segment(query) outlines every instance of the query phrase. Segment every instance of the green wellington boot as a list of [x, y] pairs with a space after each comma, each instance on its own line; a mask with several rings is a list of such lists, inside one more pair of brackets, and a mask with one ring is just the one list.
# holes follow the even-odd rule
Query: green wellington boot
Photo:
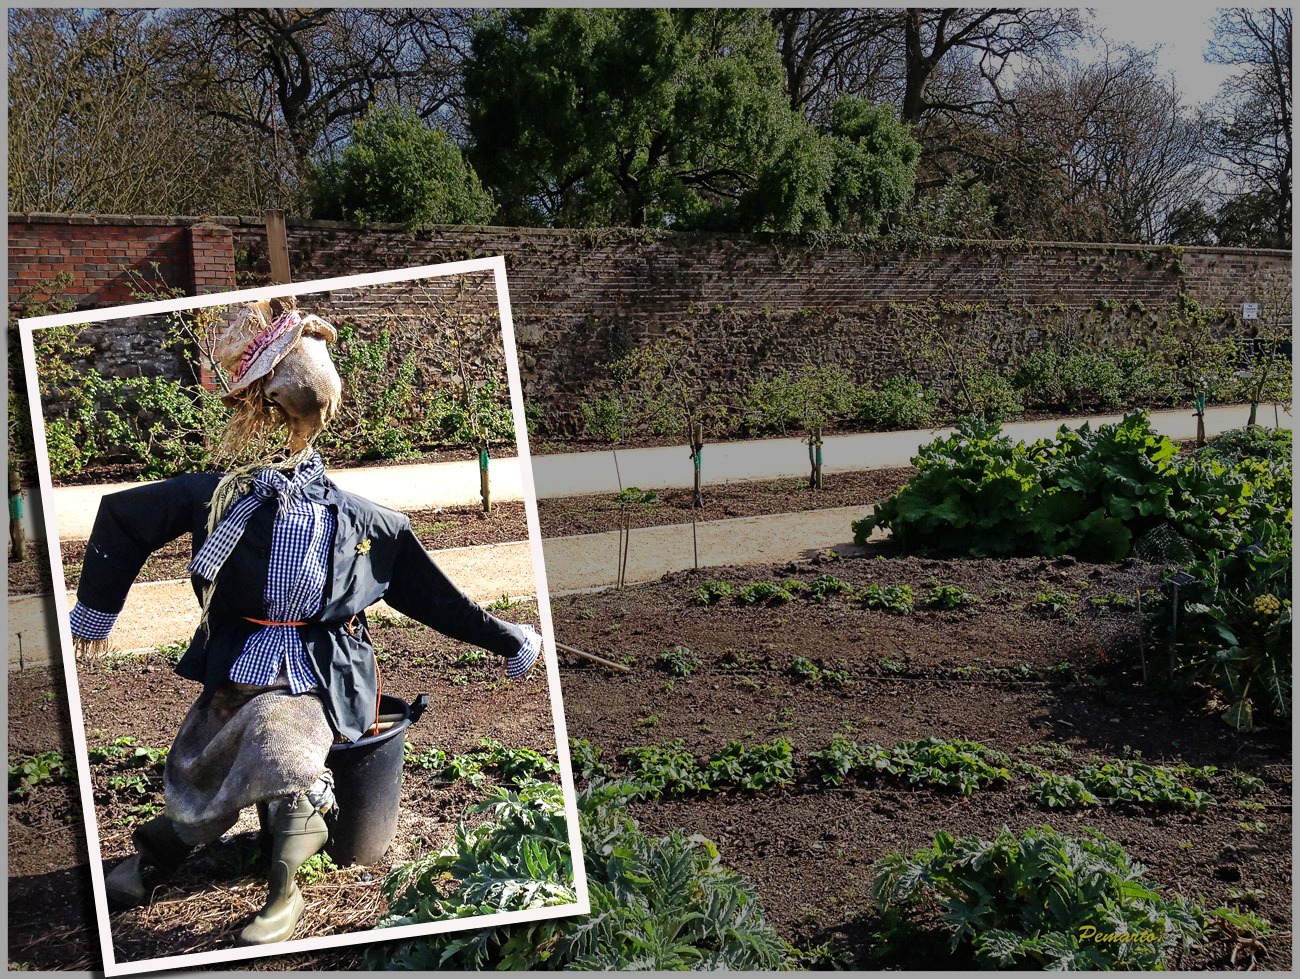
[[137, 852], [105, 875], [106, 902], [116, 911], [140, 905], [147, 901], [150, 889], [144, 880], [145, 870], [152, 869], [158, 877], [166, 877], [175, 872], [193, 848], [181, 840], [176, 833], [173, 824], [164, 816], [158, 816], [139, 826], [131, 836]]
[[291, 802], [285, 801], [275, 819], [268, 899], [265, 906], [241, 933], [237, 943], [241, 947], [284, 941], [290, 937], [304, 909], [304, 900], [295, 882], [295, 875], [301, 865], [324, 846], [329, 836], [326, 822], [305, 795], [299, 795]]

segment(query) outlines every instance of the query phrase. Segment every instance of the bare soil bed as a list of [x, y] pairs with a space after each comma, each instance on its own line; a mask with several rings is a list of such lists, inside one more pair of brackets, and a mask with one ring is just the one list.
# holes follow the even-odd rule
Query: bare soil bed
[[[424, 692], [430, 695], [429, 711], [409, 730], [408, 739], [419, 752], [436, 747], [456, 755], [479, 748], [482, 737], [551, 754], [555, 746], [548, 685], [544, 671], [536, 668], [521, 680], [507, 681], [498, 659], [453, 665], [472, 648], [418, 625], [375, 627], [385, 691], [411, 701]], [[40, 784], [24, 798], [9, 797], [9, 959], [44, 969], [100, 969], [79, 799], [71, 776]], [[265, 899], [264, 854], [257, 845], [257, 822], [250, 810], [224, 840], [201, 849], [157, 891], [152, 906], [114, 914], [112, 927], [118, 961], [230, 948], [238, 932]], [[408, 766], [403, 776], [403, 803], [396, 837], [379, 865], [329, 871], [302, 885], [308, 908], [294, 937], [368, 930], [386, 911], [379, 886], [388, 868], [449, 844], [464, 808], [491, 792], [492, 779], [476, 788], [464, 780], [440, 784], [432, 774]], [[122, 659], [80, 676], [88, 746], [106, 745], [119, 737], [135, 737], [137, 747], [169, 747], [183, 715], [198, 692], [197, 685], [176, 676], [162, 655]], [[103, 857], [111, 863], [133, 852], [129, 839], [132, 827], [162, 801], [160, 770], [122, 758], [92, 765]], [[18, 757], [56, 748], [71, 768], [73, 758], [62, 677], [43, 669], [10, 674], [10, 754]], [[260, 961], [261, 968], [359, 968], [361, 952], [354, 949]], [[535, 605], [525, 603], [497, 613], [511, 620], [538, 624]], [[132, 781], [140, 775], [144, 784], [113, 788], [111, 780]]]
[[[1236, 903], [1229, 889], [1262, 891], [1258, 908], [1278, 932], [1259, 967], [1284, 970], [1291, 966], [1291, 732], [1283, 724], [1244, 735], [1232, 732], [1206, 704], [1205, 690], [1162, 692], [1142, 683], [1133, 613], [1114, 600], [1150, 579], [1142, 565], [1085, 565], [1066, 560], [946, 561], [890, 557], [879, 547], [876, 555], [813, 565], [711, 569], [673, 574], [656, 584], [552, 600], [557, 639], [634, 667], [629, 676], [575, 658], [561, 664], [569, 737], [589, 739], [618, 775], [622, 749], [678, 741], [702, 760], [734, 739], [750, 746], [786, 738], [795, 746], [795, 786], [762, 794], [729, 790], [632, 804], [630, 811], [652, 834], [679, 828], [717, 842], [724, 863], [750, 877], [782, 937], [803, 948], [828, 944], [850, 964], [866, 968], [972, 968], [953, 956], [936, 920], [920, 917], [914, 941], [886, 946], [877, 938], [884, 924], [870, 897], [872, 863], [891, 850], [909, 852], [930, 844], [936, 830], [993, 837], [1004, 824], [1016, 831], [1043, 823], [1076, 836], [1093, 827], [1121, 843], [1164, 890], [1202, 899], [1209, 907]], [[1017, 759], [1066, 774], [1095, 761], [1137, 756], [1151, 765], [1217, 766], [1218, 773], [1196, 784], [1219, 800], [1204, 813], [1158, 810], [1132, 804], [1047, 811], [1029, 794], [1030, 779], [1020, 774], [1007, 786], [979, 789], [970, 798], [883, 778], [828, 787], [809, 769], [808, 752], [828, 746], [837, 733], [866, 745], [935, 737], [977, 741]], [[908, 615], [869, 609], [839, 594], [820, 605], [801, 597], [777, 606], [697, 605], [694, 594], [706, 579], [720, 578], [735, 587], [760, 581], [811, 580], [827, 571], [854, 585], [910, 584], [919, 606]], [[934, 580], [979, 595], [971, 611], [925, 611], [919, 601]], [[690, 676], [674, 676], [660, 668], [659, 655], [677, 644], [695, 651], [701, 663]], [[848, 676], [843, 686], [797, 677], [790, 668], [797, 656]], [[1188, 968], [1225, 968], [1231, 949], [1223, 942], [1198, 951], [1181, 963]], [[1054, 617], [1034, 600], [1047, 591], [1068, 596], [1069, 616]], [[1246, 797], [1238, 787], [1234, 772], [1263, 779], [1263, 791]]]
[[7, 565], [8, 595], [47, 593], [52, 590], [52, 578], [46, 541], [33, 539], [26, 542], [26, 555], [24, 560], [20, 562], [8, 560]]
[[[705, 486], [703, 507], [694, 511], [694, 518], [701, 521], [783, 513], [790, 513], [874, 503], [886, 499], [916, 474], [914, 467], [893, 468], [824, 474], [822, 490], [809, 490], [807, 477], [737, 482]], [[542, 538], [549, 538], [612, 531], [618, 528], [619, 508], [612, 496], [588, 495], [538, 500]], [[691, 523], [693, 490], [677, 488], [653, 489], [658, 501], [629, 509], [629, 522], [635, 528]]]

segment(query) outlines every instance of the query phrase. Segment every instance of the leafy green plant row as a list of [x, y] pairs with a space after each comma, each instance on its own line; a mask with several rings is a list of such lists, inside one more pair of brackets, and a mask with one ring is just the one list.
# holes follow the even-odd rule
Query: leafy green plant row
[[75, 781], [76, 777], [75, 767], [67, 765], [61, 751], [56, 750], [48, 750], [29, 755], [9, 756], [8, 775], [8, 791], [11, 799], [23, 799], [37, 786], [61, 780]]
[[438, 780], [453, 781], [463, 778], [475, 786], [482, 785], [490, 772], [495, 778], [521, 786], [552, 778], [559, 773], [558, 763], [533, 749], [507, 747], [495, 739], [483, 738], [480, 742], [483, 749], [453, 756], [441, 749], [418, 750], [408, 741], [405, 746], [405, 764], [408, 768], [428, 772]]
[[[793, 601], [800, 593], [811, 602], [824, 603], [833, 595], [842, 594], [849, 598], [858, 600], [864, 607], [902, 614], [912, 611], [915, 601], [912, 586], [905, 584], [868, 584], [859, 589], [834, 575], [825, 572], [809, 584], [794, 578], [780, 583], [764, 581], [734, 588], [724, 580], [707, 581], [694, 591], [695, 604], [711, 607], [726, 598], [731, 598], [736, 604], [748, 606], [759, 604], [775, 605]], [[956, 586], [935, 585], [924, 595], [921, 606], [928, 609], [950, 610], [970, 607], [978, 602], [978, 597]]]
[[1278, 461], [1243, 460], [1230, 467], [1217, 460], [1197, 458], [1179, 460], [1172, 441], [1151, 431], [1148, 419], [1140, 413], [1094, 431], [1086, 424], [1076, 432], [1062, 426], [1055, 440], [1045, 439], [1026, 446], [1000, 434], [1000, 425], [964, 418], [955, 435], [929, 443], [913, 460], [919, 471], [909, 483], [853, 527], [859, 544], [877, 527], [888, 528], [900, 547], [921, 553], [944, 552], [975, 556], [1072, 554], [1082, 559], [1110, 561], [1127, 557], [1135, 539], [1163, 524], [1197, 548], [1229, 550], [1289, 510], [1289, 467]]
[[[372, 945], [366, 954], [369, 969], [435, 970], [524, 969], [771, 970], [783, 967], [788, 949], [766, 921], [761, 901], [746, 880], [724, 867], [713, 843], [675, 831], [656, 839], [644, 833], [626, 813], [627, 789], [612, 783], [599, 783], [584, 789], [577, 797], [585, 869], [591, 905], [590, 914]], [[378, 925], [382, 928], [506, 911], [529, 910], [575, 903], [573, 868], [560, 786], [539, 782], [515, 793], [504, 790], [474, 810], [493, 812], [490, 821], [473, 829], [460, 824], [454, 843], [438, 854], [394, 869], [384, 884], [391, 912]]]
[[[930, 738], [901, 742], [892, 747], [862, 745], [837, 734], [828, 747], [809, 752], [809, 773], [823, 785], [840, 786], [847, 779], [889, 779], [921, 787], [950, 790], [967, 797], [979, 789], [1009, 785], [1013, 780], [1010, 757], [976, 742]], [[682, 796], [728, 788], [758, 791], [790, 787], [796, 783], [792, 745], [784, 739], [748, 748], [734, 740], [703, 763], [678, 740], [671, 744], [634, 747], [620, 752], [620, 780], [629, 787], [629, 797], [640, 800]], [[1201, 811], [1217, 802], [1210, 794], [1185, 786], [1173, 772], [1132, 759], [1087, 766], [1072, 776], [1056, 774], [1031, 765], [1019, 766], [1037, 780], [1031, 791], [1045, 809], [1126, 801], [1155, 807]], [[600, 750], [585, 739], [569, 739], [575, 776], [586, 781], [611, 776], [611, 768], [600, 761]]]
[[[842, 658], [837, 661], [838, 669], [819, 664], [803, 656], [796, 656], [783, 668], [769, 662], [766, 667], [756, 665], [752, 659], [728, 647], [721, 657], [721, 666], [730, 672], [757, 673], [767, 670], [783, 673], [797, 681], [823, 684], [832, 687], [843, 687], [855, 683], [847, 660]], [[975, 677], [988, 680], [1005, 679], [1020, 681], [1057, 679], [1072, 682], [1079, 681], [1079, 665], [1066, 661], [1040, 671], [1026, 662], [1012, 667], [969, 665], [954, 667], [942, 672], [960, 680]], [[659, 669], [676, 677], [691, 676], [701, 665], [701, 654], [679, 644], [659, 654], [656, 664]], [[879, 662], [880, 675], [901, 677], [909, 672], [908, 663], [883, 657]], [[745, 685], [757, 686], [752, 680], [740, 682]], [[873, 675], [864, 669], [860, 675]], [[664, 689], [672, 689], [673, 680]]]
[[1202, 812], [1209, 806], [1217, 804], [1214, 796], [1182, 784], [1173, 774], [1162, 768], [1131, 760], [1118, 760], [1108, 763], [1089, 766], [1070, 776], [1044, 771], [1038, 772], [1039, 782], [1033, 789], [1040, 804], [1048, 808], [1065, 808], [1090, 804], [1131, 802], [1163, 808], [1181, 809]]
[[115, 738], [112, 742], [88, 749], [88, 759], [93, 766], [113, 762], [130, 767], [149, 768], [161, 774], [169, 752], [168, 748], [155, 748], [139, 744], [136, 738], [129, 736]]
[[[701, 766], [679, 739], [671, 745], [634, 747], [621, 753], [620, 758], [628, 774], [620, 781], [629, 788], [628, 798], [640, 800], [679, 796], [733, 787], [757, 792], [794, 785], [793, 748], [786, 739], [777, 739], [775, 743], [747, 747], [734, 740]], [[585, 743], [575, 751], [575, 765], [586, 779], [607, 774], [607, 769], [599, 761], [599, 750]]]
[[977, 789], [1011, 782], [1010, 760], [1006, 755], [974, 742], [933, 738], [899, 743], [891, 749], [876, 744], [863, 746], [837, 735], [830, 746], [810, 753], [813, 768], [824, 784], [839, 786], [846, 777], [873, 777], [885, 775], [916, 785], [956, 790], [961, 796], [969, 796]]

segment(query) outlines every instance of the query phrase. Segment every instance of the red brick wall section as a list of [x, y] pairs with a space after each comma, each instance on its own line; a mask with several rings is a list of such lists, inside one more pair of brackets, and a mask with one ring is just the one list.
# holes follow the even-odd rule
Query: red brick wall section
[[205, 222], [189, 228], [191, 264], [194, 295], [233, 289], [235, 284], [234, 240], [232, 230], [226, 226], [210, 222]]
[[[189, 231], [193, 295], [232, 290], [235, 286], [234, 238], [231, 228], [211, 221], [193, 225]], [[219, 382], [204, 358], [200, 371], [200, 380], [204, 388], [210, 391], [216, 390]]]
[[187, 225], [169, 218], [99, 217], [88, 215], [32, 215], [10, 214], [8, 225], [9, 249], [9, 296], [10, 302], [64, 272], [71, 273], [71, 281], [61, 292], [83, 309], [134, 302], [130, 273], [188, 291], [192, 287], [190, 245]]

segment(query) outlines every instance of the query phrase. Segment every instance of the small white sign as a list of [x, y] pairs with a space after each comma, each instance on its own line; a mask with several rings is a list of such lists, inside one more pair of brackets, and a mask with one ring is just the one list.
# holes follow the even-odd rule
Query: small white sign
[[1253, 320], [1259, 318], [1259, 305], [1256, 303], [1243, 303], [1242, 308], [1242, 316], [1243, 320]]

